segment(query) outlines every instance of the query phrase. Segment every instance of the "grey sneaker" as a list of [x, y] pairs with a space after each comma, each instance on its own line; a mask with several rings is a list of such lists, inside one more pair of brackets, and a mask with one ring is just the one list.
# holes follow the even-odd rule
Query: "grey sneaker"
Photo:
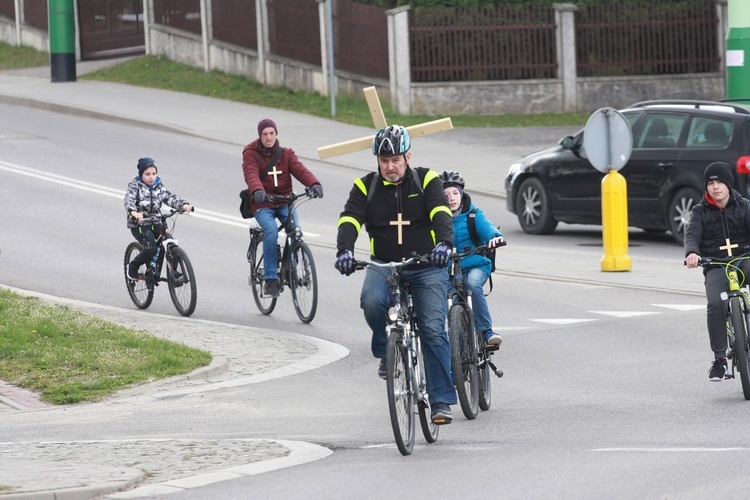
[[500, 345], [502, 342], [502, 337], [491, 330], [487, 330], [484, 334], [485, 341], [487, 345]]
[[721, 381], [724, 379], [727, 372], [727, 358], [721, 358], [715, 360], [712, 365], [708, 373], [710, 381]]
[[264, 290], [266, 295], [272, 297], [278, 297], [280, 292], [279, 281], [278, 279], [270, 279], [266, 281]]
[[433, 403], [432, 408], [431, 416], [433, 424], [439, 425], [450, 424], [452, 421], [452, 415], [449, 404], [438, 402], [434, 404]]

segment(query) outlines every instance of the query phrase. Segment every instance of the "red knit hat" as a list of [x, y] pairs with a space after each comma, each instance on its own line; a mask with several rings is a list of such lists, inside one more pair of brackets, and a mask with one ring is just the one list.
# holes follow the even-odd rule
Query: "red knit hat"
[[272, 127], [278, 135], [278, 132], [277, 127], [275, 123], [275, 122], [270, 119], [266, 118], [259, 121], [258, 126], [258, 133], [259, 137], [261, 136], [263, 131], [267, 128]]

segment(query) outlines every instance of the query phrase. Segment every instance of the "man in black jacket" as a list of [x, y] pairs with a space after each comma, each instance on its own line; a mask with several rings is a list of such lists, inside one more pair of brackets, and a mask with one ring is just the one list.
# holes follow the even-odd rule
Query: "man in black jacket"
[[[706, 192], [703, 199], [693, 208], [689, 225], [684, 235], [684, 246], [687, 268], [696, 268], [700, 257], [724, 258], [746, 252], [750, 241], [750, 200], [741, 197], [740, 193], [733, 189], [733, 177], [731, 167], [725, 162], [714, 162], [707, 167], [704, 174]], [[720, 381], [724, 379], [727, 369], [727, 338], [725, 312], [725, 306], [720, 296], [721, 292], [728, 291], [729, 286], [724, 267], [716, 265], [704, 268], [704, 272], [707, 302], [707, 322], [711, 348], [715, 359], [709, 371], [709, 381]], [[750, 260], [742, 260], [739, 265], [743, 275], [750, 279]]]
[[[432, 408], [432, 421], [437, 424], [446, 424], [452, 421], [450, 405], [456, 404], [457, 398], [451, 376], [451, 349], [446, 330], [448, 273], [446, 268], [452, 240], [452, 217], [438, 173], [426, 168], [411, 168], [408, 163], [411, 157], [409, 133], [402, 127], [394, 125], [379, 130], [373, 139], [372, 150], [377, 157], [378, 171], [356, 179], [338, 223], [336, 268], [348, 277], [353, 271], [353, 251], [360, 229], [365, 226], [370, 239], [371, 259], [381, 262], [401, 261], [413, 254], [431, 254], [431, 264], [410, 266], [399, 270], [400, 278], [410, 283], [422, 341], [427, 379], [427, 388]], [[378, 269], [368, 268], [361, 292], [360, 303], [372, 333], [371, 349], [374, 356], [381, 359], [378, 374], [385, 379], [386, 325], [386, 313], [391, 304], [386, 279]]]

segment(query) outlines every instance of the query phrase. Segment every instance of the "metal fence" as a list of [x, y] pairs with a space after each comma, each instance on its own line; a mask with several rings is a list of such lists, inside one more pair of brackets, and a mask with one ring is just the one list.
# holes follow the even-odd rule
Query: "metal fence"
[[23, 11], [25, 22], [34, 27], [46, 31], [48, 30], [48, 11], [47, 0], [25, 0], [23, 4]]
[[15, 0], [0, 0], [0, 15], [3, 15], [11, 19], [15, 19]]
[[703, 0], [693, 0], [676, 3], [659, 1], [623, 5], [615, 3], [582, 6], [576, 15], [577, 70], [579, 76], [643, 75], [714, 72], [719, 71], [717, 32], [718, 22], [714, 2]]
[[508, 80], [538, 78], [555, 78], [557, 68], [555, 38], [554, 12], [551, 6], [529, 5], [518, 7], [431, 9], [426, 8], [413, 10], [410, 16], [411, 61], [412, 82], [422, 82], [482, 80]]
[[211, 5], [213, 35], [215, 39], [257, 51], [257, 20], [255, 2], [244, 0], [212, 0]]
[[320, 31], [318, 8], [318, 2], [310, 0], [268, 0], [269, 48], [271, 53], [316, 65], [321, 65]]
[[201, 17], [200, 0], [154, 0], [154, 22], [190, 32], [199, 35], [202, 33], [201, 22]]
[[387, 19], [385, 8], [355, 3], [350, 0], [335, 0], [334, 5], [333, 19], [334, 29], [334, 58], [336, 68], [354, 73], [372, 77], [389, 79], [389, 71]]

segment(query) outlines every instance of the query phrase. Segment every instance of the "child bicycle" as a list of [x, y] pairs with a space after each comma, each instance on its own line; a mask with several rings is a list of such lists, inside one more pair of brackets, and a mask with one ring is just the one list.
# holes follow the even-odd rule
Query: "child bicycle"
[[[278, 230], [285, 229], [286, 237], [283, 251], [277, 242], [276, 246], [280, 292], [283, 292], [285, 286], [290, 288], [294, 307], [299, 319], [304, 323], [310, 323], [315, 316], [318, 296], [316, 268], [312, 254], [308, 246], [303, 240], [301, 228], [295, 224], [295, 213], [299, 205], [313, 198], [307, 188], [304, 194], [291, 194], [284, 196], [268, 195], [268, 201], [278, 203], [286, 203], [289, 207], [289, 216], [286, 223], [279, 225]], [[269, 316], [276, 306], [277, 298], [266, 294], [265, 287], [263, 248], [264, 234], [261, 227], [250, 227], [250, 242], [247, 254], [247, 259], [250, 265], [250, 274], [248, 281], [251, 287], [255, 303], [262, 314]]]
[[750, 340], [748, 336], [750, 332], [750, 295], [745, 277], [739, 267], [739, 262], [750, 258], [747, 254], [743, 256], [731, 256], [723, 259], [717, 258], [701, 257], [698, 262], [702, 267], [717, 265], [724, 267], [729, 283], [729, 292], [721, 292], [721, 298], [725, 303], [728, 344], [729, 351], [726, 357], [732, 361], [731, 373], [727, 373], [726, 378], [735, 378], [735, 367], [739, 372], [744, 396], [746, 400], [750, 400]]
[[[161, 282], [167, 282], [172, 302], [179, 313], [184, 316], [190, 316], [195, 310], [197, 298], [197, 288], [192, 265], [185, 251], [178, 246], [178, 240], [173, 238], [173, 233], [176, 221], [171, 217], [185, 212], [172, 209], [166, 214], [160, 214], [145, 218], [140, 224], [144, 225], [161, 224], [162, 230], [156, 241], [157, 245], [157, 252], [150, 263], [142, 265], [138, 271], [138, 280], [127, 279], [128, 267], [131, 261], [143, 250], [143, 246], [137, 242], [132, 242], [127, 246], [124, 259], [124, 269], [126, 285], [130, 298], [139, 309], [147, 309], [152, 302], [155, 288]], [[168, 222], [171, 218], [172, 228], [168, 228]], [[161, 276], [164, 269], [166, 276]]]
[[385, 275], [392, 300], [392, 305], [387, 312], [386, 375], [387, 393], [390, 417], [395, 440], [398, 448], [402, 455], [410, 455], [413, 449], [415, 437], [415, 405], [426, 442], [431, 443], [436, 442], [440, 428], [432, 421], [429, 397], [427, 393], [425, 368], [418, 329], [417, 320], [408, 282], [402, 283], [397, 270], [412, 264], [430, 262], [430, 255], [412, 257], [401, 262], [380, 263], [372, 261], [354, 261], [354, 269], [359, 270], [371, 267]]
[[[448, 296], [449, 309], [448, 318], [448, 329], [451, 345], [452, 369], [460, 404], [465, 417], [470, 420], [475, 419], [480, 408], [484, 411], [489, 410], [491, 403], [490, 367], [499, 378], [504, 374], [489, 359], [500, 346], [486, 344], [484, 337], [475, 331], [471, 292], [465, 286], [465, 280], [460, 267], [460, 259], [473, 254], [484, 254], [490, 249], [485, 245], [472, 248], [467, 247], [464, 252], [450, 254], [450, 280], [451, 286]], [[499, 246], [506, 245], [503, 240]]]

